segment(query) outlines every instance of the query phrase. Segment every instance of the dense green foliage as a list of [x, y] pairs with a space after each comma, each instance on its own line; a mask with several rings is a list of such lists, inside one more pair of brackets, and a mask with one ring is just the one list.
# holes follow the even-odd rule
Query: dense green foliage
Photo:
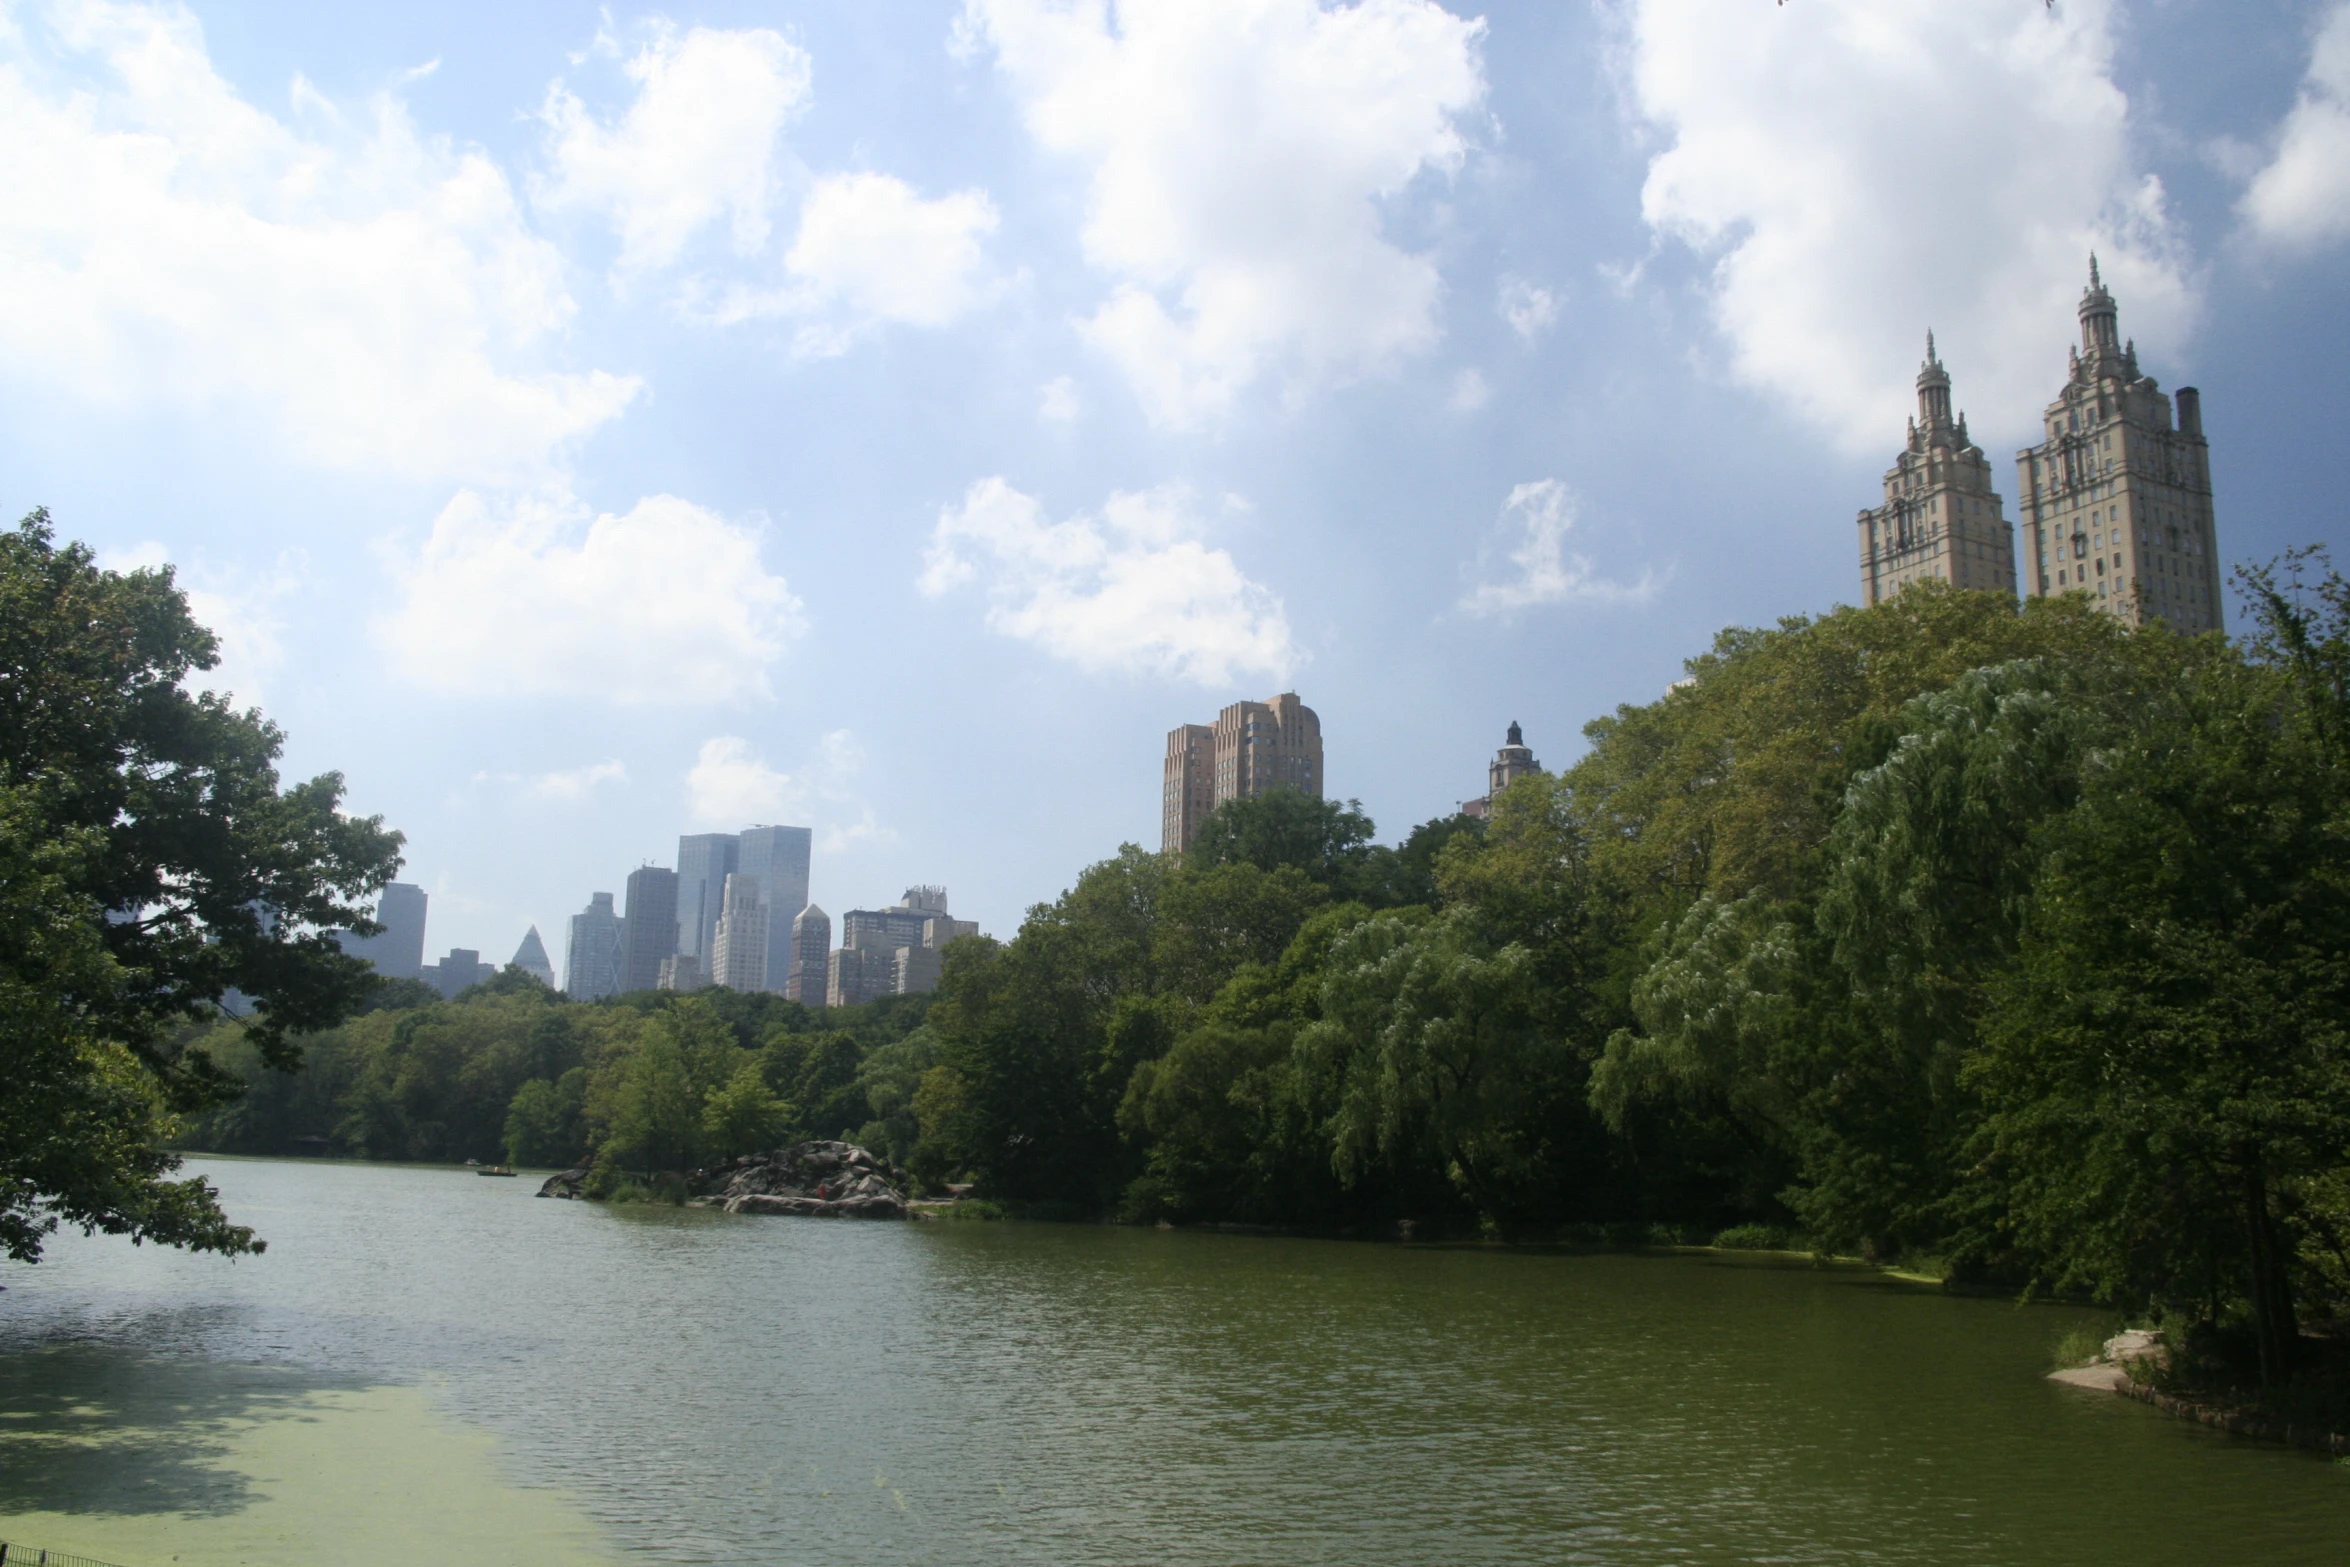
[[365, 926], [365, 901], [397, 870], [399, 835], [339, 812], [343, 782], [333, 773], [282, 789], [275, 766], [284, 737], [258, 713], [186, 686], [217, 663], [214, 638], [193, 621], [168, 569], [102, 572], [82, 545], [56, 546], [45, 513], [0, 536], [0, 1251], [32, 1261], [59, 1223], [225, 1253], [258, 1248], [250, 1230], [228, 1223], [201, 1180], [168, 1180], [178, 1161], [160, 1148], [174, 1117], [221, 1103], [239, 1086], [189, 1025], [235, 1008], [245, 1049], [278, 1068], [298, 1060], [295, 1037], [346, 1018], [376, 984], [365, 964], [341, 954], [332, 932]]
[[275, 1073], [235, 1023], [221, 1022], [193, 1040], [245, 1080], [242, 1096], [188, 1122], [180, 1137], [187, 1148], [244, 1153], [336, 1153], [375, 1159], [500, 1162], [543, 1167], [594, 1161], [607, 1182], [681, 1172], [810, 1136], [848, 1136], [903, 1160], [918, 1141], [911, 1106], [920, 1077], [934, 1061], [934, 1041], [920, 1025], [928, 997], [891, 998], [860, 1008], [816, 1013], [773, 995], [640, 993], [596, 1004], [572, 1003], [512, 968], [452, 1001], [401, 994], [398, 1001], [306, 1038], [302, 1072]]
[[2014, 601], [1923, 586], [1885, 605], [1724, 634], [1664, 699], [1598, 720], [1575, 767], [1513, 784], [1486, 823], [1436, 821], [1384, 851], [1357, 807], [1278, 794], [1221, 807], [1180, 861], [1126, 848], [1029, 916], [1014, 940], [956, 950], [931, 1019], [939, 1060], [915, 1094], [924, 1168], [972, 1178], [997, 1199], [1134, 1218], [1359, 1226], [1398, 1219], [1516, 1231], [1582, 1225], [1808, 1235], [1819, 1245], [2246, 1327], [2270, 1376], [2290, 1365], [2301, 1320], [2350, 1305], [2350, 1039], [2350, 595], [2317, 561], [2245, 578], [2258, 626], [2244, 642], [2130, 631], [2077, 600]]

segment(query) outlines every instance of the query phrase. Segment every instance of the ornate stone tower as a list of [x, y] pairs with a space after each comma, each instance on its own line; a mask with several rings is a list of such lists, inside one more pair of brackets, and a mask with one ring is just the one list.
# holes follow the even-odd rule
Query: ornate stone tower
[[1489, 767], [1489, 799], [1499, 795], [1517, 778], [1526, 774], [1540, 771], [1540, 765], [1529, 748], [1524, 744], [1520, 725], [1514, 719], [1507, 727], [1505, 745], [1499, 749]]
[[2138, 369], [2133, 343], [2118, 339], [2116, 306], [2091, 257], [2090, 282], [2079, 306], [2081, 344], [2072, 353], [2069, 380], [2045, 412], [2046, 441], [2017, 454], [2026, 546], [2026, 593], [2040, 595], [2078, 593], [2135, 625], [2157, 617], [2187, 633], [2225, 629], [2208, 457], [2195, 388], [2178, 389], [2174, 427], [2172, 400]]
[[1489, 795], [1462, 803], [1461, 814], [1482, 818], [1490, 817], [1492, 801], [1520, 776], [1542, 771], [1540, 764], [1523, 741], [1521, 726], [1514, 720], [1507, 726], [1505, 743], [1496, 753], [1489, 765]]
[[1961, 588], [2015, 592], [2013, 539], [1984, 454], [1969, 438], [1963, 414], [1953, 418], [1949, 375], [1939, 360], [1929, 332], [1926, 359], [1917, 378], [1918, 413], [1910, 424], [1906, 444], [1884, 479], [1885, 504], [1858, 514], [1858, 539], [1864, 604], [1880, 603], [1911, 582], [1935, 578]]

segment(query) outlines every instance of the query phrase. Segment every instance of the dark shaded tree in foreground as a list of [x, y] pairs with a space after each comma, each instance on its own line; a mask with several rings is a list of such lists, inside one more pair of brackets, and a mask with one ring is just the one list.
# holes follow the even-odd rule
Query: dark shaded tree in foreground
[[59, 1222], [186, 1247], [233, 1252], [258, 1248], [249, 1230], [227, 1223], [201, 1181], [166, 1179], [178, 1162], [156, 1146], [175, 1115], [221, 1103], [242, 1086], [188, 1036], [232, 1000], [246, 1014], [245, 1033], [270, 1066], [290, 1069], [300, 1058], [296, 1035], [340, 1022], [360, 1006], [377, 982], [365, 963], [342, 954], [332, 932], [368, 928], [364, 904], [397, 870], [400, 839], [377, 820], [344, 817], [338, 774], [282, 788], [275, 767], [284, 736], [257, 713], [186, 685], [217, 662], [215, 638], [192, 620], [169, 570], [99, 571], [85, 546], [56, 544], [45, 512], [0, 537], [0, 983], [0, 1244], [16, 1259], [33, 1260]]

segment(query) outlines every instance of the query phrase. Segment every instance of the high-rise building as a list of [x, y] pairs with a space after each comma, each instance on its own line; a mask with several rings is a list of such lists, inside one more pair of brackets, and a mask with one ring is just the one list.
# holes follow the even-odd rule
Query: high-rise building
[[1504, 745], [1498, 749], [1489, 766], [1488, 795], [1462, 804], [1462, 814], [1480, 818], [1489, 817], [1492, 801], [1519, 777], [1540, 772], [1541, 768], [1530, 749], [1524, 743], [1520, 726], [1514, 719], [1508, 726]]
[[784, 990], [792, 969], [791, 920], [808, 903], [812, 840], [811, 828], [759, 825], [740, 832], [738, 870], [757, 878], [763, 907], [767, 911], [769, 948], [765, 958], [766, 988], [779, 992]]
[[379, 974], [387, 978], [420, 978], [422, 974], [428, 896], [420, 886], [395, 882], [384, 885], [372, 917], [385, 928], [376, 936], [360, 937], [344, 933], [337, 939], [344, 953], [367, 959]]
[[754, 992], [766, 989], [769, 917], [756, 876], [738, 872], [727, 877], [709, 973], [711, 983], [741, 992]]
[[1291, 788], [1319, 799], [1323, 786], [1323, 748], [1317, 715], [1293, 693], [1283, 693], [1263, 702], [1244, 701], [1224, 708], [1213, 726], [1185, 725], [1169, 733], [1163, 772], [1162, 847], [1170, 853], [1186, 849], [1208, 811], [1231, 800], [1254, 797], [1274, 788]]
[[1164, 765], [1162, 839], [1163, 849], [1172, 852], [1188, 847], [1198, 827], [1215, 805], [1214, 729], [1211, 725], [1183, 724], [1168, 733]]
[[648, 865], [631, 872], [625, 883], [626, 903], [623, 918], [622, 992], [657, 989], [662, 961], [676, 954], [679, 936], [678, 897], [679, 878], [674, 870]]
[[826, 1003], [833, 1007], [859, 1005], [895, 992], [898, 950], [888, 946], [860, 947], [845, 945], [829, 953], [828, 962]]
[[2072, 352], [2068, 380], [2044, 414], [2046, 440], [2017, 454], [2026, 549], [2025, 592], [2032, 595], [2084, 594], [2099, 608], [2136, 625], [2158, 617], [2184, 633], [2224, 630], [2222, 586], [2208, 454], [2196, 388], [2180, 387], [2174, 404], [2138, 366], [2133, 343], [2119, 339], [2117, 307], [2092, 258], [2089, 283], [2078, 308], [2081, 342]]
[[740, 838], [733, 834], [713, 833], [680, 836], [677, 863], [678, 951], [700, 958], [707, 974], [718, 919], [722, 909], [725, 877], [739, 869]]
[[594, 1000], [620, 993], [623, 928], [610, 892], [595, 892], [584, 911], [569, 918], [564, 991], [574, 1001]]
[[928, 993], [937, 990], [943, 973], [943, 955], [939, 948], [927, 945], [916, 945], [898, 949], [895, 953], [892, 975], [892, 994]]
[[788, 998], [810, 1006], [826, 1006], [829, 992], [829, 957], [831, 942], [831, 919], [819, 906], [809, 904], [791, 922], [792, 967], [785, 991]]
[[478, 949], [453, 949], [446, 957], [432, 964], [422, 966], [420, 976], [446, 999], [454, 999], [470, 986], [486, 982], [496, 976], [496, 966], [481, 961]]
[[977, 933], [977, 922], [953, 919], [949, 913], [947, 889], [932, 884], [908, 888], [897, 906], [872, 910], [850, 910], [843, 916], [842, 945], [866, 948], [922, 946], [941, 948], [950, 940]]
[[[940, 952], [949, 941], [977, 933], [977, 922], [954, 919], [949, 912], [947, 888], [920, 884], [907, 890], [898, 905], [885, 909], [847, 911], [842, 920], [842, 946], [832, 954], [826, 972], [826, 1000], [829, 1005], [852, 1005], [879, 995], [925, 992], [936, 988], [940, 973]], [[907, 958], [911, 950], [925, 955]]]
[[656, 979], [656, 990], [684, 992], [704, 988], [709, 982], [697, 956], [681, 953], [662, 959]]
[[2015, 593], [2013, 534], [1991, 480], [1991, 466], [1981, 449], [1970, 441], [1963, 413], [1953, 417], [1950, 378], [1928, 333], [1926, 358], [1916, 381], [1918, 405], [1904, 447], [1884, 477], [1884, 504], [1858, 514], [1858, 534], [1863, 604], [1878, 604], [1916, 580], [1939, 580], [1959, 588]]
[[535, 924], [530, 927], [509, 963], [551, 989], [556, 989], [556, 979], [546, 950]]

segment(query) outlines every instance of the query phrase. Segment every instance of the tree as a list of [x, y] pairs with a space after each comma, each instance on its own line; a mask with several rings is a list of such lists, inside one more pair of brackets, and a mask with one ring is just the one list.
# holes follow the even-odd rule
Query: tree
[[1688, 662], [1688, 679], [1654, 704], [1625, 706], [1585, 727], [1592, 750], [1563, 775], [1573, 811], [1593, 849], [1595, 873], [1621, 892], [1676, 917], [1703, 894], [1730, 901], [1758, 888], [1785, 899], [1817, 884], [1820, 848], [1841, 811], [1848, 781], [1883, 759], [1900, 732], [1900, 711], [1912, 698], [1946, 688], [1969, 669], [2041, 655], [2066, 663], [2127, 658], [2132, 640], [2118, 622], [2071, 597], [2014, 599], [1927, 583], [1915, 585], [1883, 604], [1721, 632], [1710, 652]]
[[[590, 1129], [597, 1139], [599, 1165], [646, 1174], [686, 1171], [700, 1165], [706, 1152], [706, 1109], [712, 1098], [737, 1081], [746, 1066], [756, 1072], [759, 1060], [738, 1044], [733, 1030], [704, 998], [688, 997], [646, 1019], [635, 1041], [617, 1050], [591, 1078], [588, 1102]], [[744, 1111], [745, 1123], [763, 1111], [756, 1105]], [[728, 1130], [745, 1130], [743, 1125], [729, 1122]]]
[[1279, 959], [1308, 917], [1327, 900], [1325, 890], [1297, 867], [1283, 864], [1267, 870], [1246, 861], [1216, 865], [1170, 878], [1162, 896], [1154, 944], [1159, 975], [1167, 987], [1191, 1001], [1206, 1002], [1243, 963], [1271, 964]]
[[168, 569], [101, 572], [83, 545], [56, 546], [45, 512], [0, 538], [0, 866], [18, 935], [0, 954], [0, 987], [11, 995], [0, 1024], [0, 1233], [11, 1256], [31, 1261], [59, 1222], [197, 1249], [257, 1250], [251, 1231], [227, 1223], [201, 1181], [166, 1182], [177, 1161], [152, 1150], [170, 1117], [225, 1102], [241, 1085], [187, 1024], [213, 1020], [235, 994], [243, 998], [245, 1036], [270, 1066], [289, 1070], [301, 1057], [295, 1036], [337, 1024], [361, 1006], [376, 982], [366, 963], [340, 953], [337, 930], [371, 930], [364, 904], [397, 870], [400, 838], [375, 819], [342, 816], [338, 774], [281, 789], [275, 767], [284, 736], [257, 713], [186, 685], [218, 662], [214, 637], [193, 621]]
[[1966, 1073], [1989, 1112], [1977, 1156], [2003, 1198], [2001, 1220], [2044, 1278], [2113, 1299], [2158, 1303], [2212, 1318], [2241, 1301], [2265, 1383], [2291, 1371], [2300, 1345], [2296, 1304], [2317, 1206], [2350, 1159], [2350, 791], [2337, 736], [2341, 682], [2281, 632], [2274, 601], [2253, 661], [2209, 643], [2168, 690], [2145, 701], [2127, 733], [2087, 758], [2078, 804], [2048, 826], [2015, 965], [1993, 980], [1984, 1049]]
[[701, 1131], [705, 1155], [714, 1160], [723, 1160], [776, 1147], [792, 1118], [794, 1108], [770, 1090], [758, 1062], [746, 1059], [726, 1083], [709, 1094], [703, 1106]]
[[1293, 867], [1342, 896], [1350, 894], [1370, 856], [1375, 827], [1356, 801], [1335, 802], [1289, 787], [1276, 787], [1254, 796], [1232, 799], [1217, 806], [1199, 825], [1184, 858], [1195, 871], [1244, 862], [1267, 872], [1283, 866]]
[[533, 1078], [523, 1083], [510, 1102], [503, 1129], [507, 1162], [521, 1166], [566, 1166], [587, 1151], [583, 1114], [587, 1071], [575, 1067], [557, 1079]]

